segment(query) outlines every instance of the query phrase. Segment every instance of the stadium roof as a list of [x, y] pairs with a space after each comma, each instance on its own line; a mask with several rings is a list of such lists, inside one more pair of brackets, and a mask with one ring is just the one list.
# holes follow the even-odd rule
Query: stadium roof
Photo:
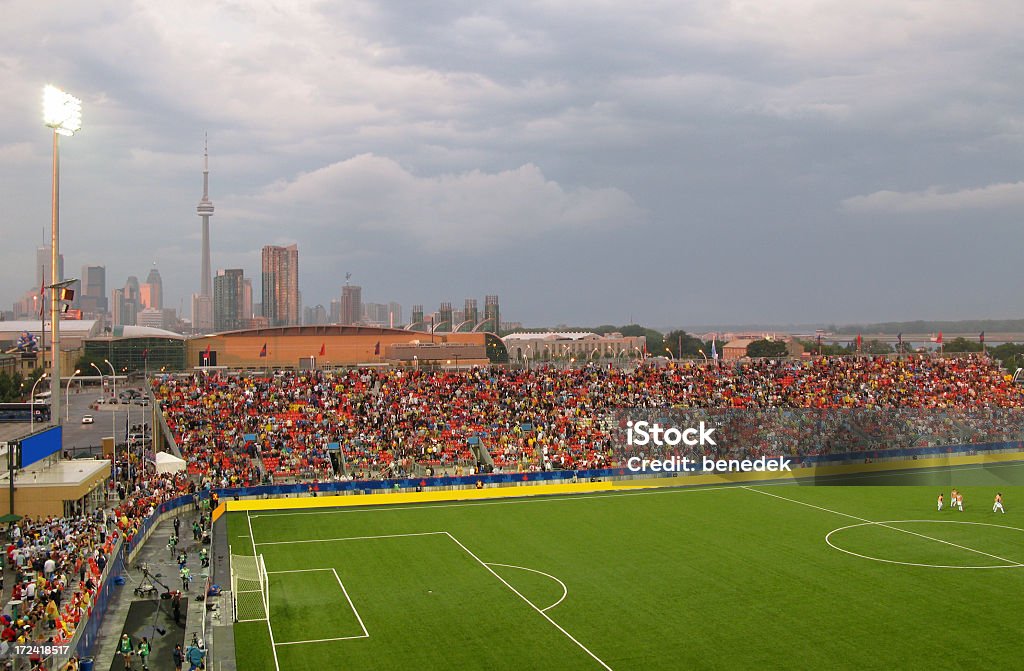
[[416, 333], [402, 329], [388, 328], [371, 326], [339, 325], [281, 326], [229, 331], [198, 336], [198, 338], [220, 336], [247, 336], [322, 335], [328, 336], [347, 335], [396, 335], [409, 336]]
[[186, 338], [181, 334], [153, 327], [129, 325], [131, 326], [117, 326], [113, 327], [109, 337], [118, 338], [167, 338], [181, 340]]
[[590, 338], [600, 338], [601, 336], [592, 332], [543, 332], [539, 333], [515, 333], [505, 336], [503, 340], [509, 339], [526, 340], [536, 340], [540, 339], [547, 340], [578, 340]]
[[[0, 339], [7, 339], [11, 334], [15, 338], [23, 332], [27, 331], [39, 335], [41, 324], [40, 320], [20, 320], [18, 321], [0, 321]], [[97, 320], [62, 320], [60, 322], [60, 334], [75, 335], [81, 337], [88, 337], [99, 330]], [[50, 322], [48, 319], [45, 324], [46, 330], [50, 332]]]

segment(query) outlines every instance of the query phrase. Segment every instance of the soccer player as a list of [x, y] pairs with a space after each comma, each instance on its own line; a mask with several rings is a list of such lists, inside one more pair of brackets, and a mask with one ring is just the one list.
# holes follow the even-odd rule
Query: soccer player
[[954, 487], [951, 491], [949, 502], [950, 500], [950, 508], [952, 511], [955, 507], [957, 502], [957, 491]]
[[963, 497], [962, 493], [958, 492], [957, 493], [957, 507], [960, 512], [963, 512], [964, 508], [963, 507]]
[[937, 503], [937, 510], [941, 512], [943, 508], [943, 495], [941, 492], [938, 494]]
[[996, 493], [993, 509], [993, 512], [996, 512], [997, 510], [1005, 515], [1005, 510], [1003, 506], [1001, 493]]

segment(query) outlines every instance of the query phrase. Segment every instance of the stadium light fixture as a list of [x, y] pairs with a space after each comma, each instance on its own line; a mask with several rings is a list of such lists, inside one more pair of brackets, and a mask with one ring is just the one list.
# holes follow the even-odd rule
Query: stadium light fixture
[[[43, 91], [43, 120], [45, 125], [53, 130], [52, 188], [51, 205], [51, 252], [50, 283], [55, 286], [60, 282], [59, 269], [59, 141], [60, 135], [71, 136], [82, 127], [81, 100], [51, 85], [46, 85]], [[61, 380], [60, 349], [60, 296], [58, 291], [51, 291], [50, 300], [52, 362], [51, 366], [52, 378], [57, 380], [57, 392], [52, 398], [53, 421], [60, 426], [62, 419], [61, 414], [59, 386]]]
[[80, 130], [82, 125], [81, 108], [81, 100], [51, 85], [46, 85], [43, 92], [43, 114], [44, 124], [54, 130], [57, 134], [69, 136]]

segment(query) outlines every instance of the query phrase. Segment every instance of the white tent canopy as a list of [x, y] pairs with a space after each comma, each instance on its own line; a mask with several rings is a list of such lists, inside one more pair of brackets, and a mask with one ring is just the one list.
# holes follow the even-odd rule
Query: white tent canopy
[[156, 473], [176, 473], [185, 470], [186, 466], [186, 461], [166, 452], [158, 452], [155, 456]]

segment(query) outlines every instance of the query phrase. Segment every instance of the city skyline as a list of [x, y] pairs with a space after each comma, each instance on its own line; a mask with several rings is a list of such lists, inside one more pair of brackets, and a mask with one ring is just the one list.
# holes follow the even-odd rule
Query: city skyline
[[768, 7], [706, 2], [577, 8], [560, 3], [453, 5], [434, 11], [418, 6], [300, 4], [240, 13], [230, 6], [205, 3], [125, 7], [104, 1], [88, 6], [12, 5], [0, 30], [0, 79], [9, 101], [0, 135], [0, 226], [6, 243], [0, 251], [0, 303], [6, 310], [32, 287], [34, 249], [45, 242], [49, 219], [50, 147], [37, 107], [42, 86], [49, 81], [83, 99], [83, 129], [61, 144], [61, 251], [71, 268], [102, 264], [112, 287], [143, 270], [139, 257], [159, 262], [166, 305], [186, 308], [202, 273], [202, 229], [195, 225], [196, 175], [208, 130], [218, 217], [210, 239], [211, 268], [243, 268], [255, 278], [262, 246], [297, 243], [303, 250], [303, 302], [327, 306], [340, 292], [345, 271], [375, 295], [410, 306], [487, 291], [501, 295], [505, 312], [529, 323], [812, 323], [1010, 317], [1024, 312], [1014, 275], [1024, 194], [1018, 153], [1024, 138], [1019, 80], [1021, 13], [1004, 0], [968, 8], [954, 3], [820, 5], [783, 0]]

